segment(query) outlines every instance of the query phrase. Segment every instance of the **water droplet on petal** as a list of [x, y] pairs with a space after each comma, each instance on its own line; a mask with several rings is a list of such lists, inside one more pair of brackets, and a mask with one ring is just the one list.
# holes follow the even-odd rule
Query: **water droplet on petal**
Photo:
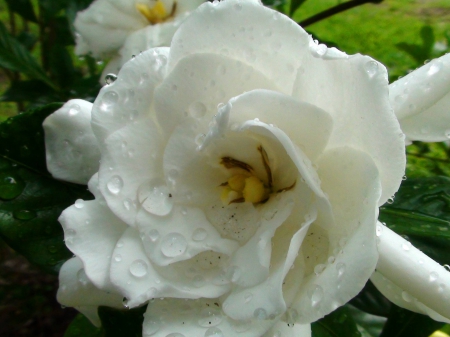
[[377, 73], [378, 69], [378, 64], [377, 62], [372, 60], [373, 61], [368, 61], [364, 66], [365, 69], [370, 78], [371, 78]]
[[201, 311], [199, 321], [198, 319], [198, 324], [203, 327], [212, 327], [217, 325], [221, 323], [222, 321], [222, 316], [221, 312], [218, 308], [212, 307], [207, 307]]
[[430, 67], [428, 71], [427, 72], [428, 75], [431, 76], [437, 73], [441, 70], [442, 66], [442, 65], [439, 61], [435, 61]]
[[443, 266], [446, 270], [450, 272], [450, 265], [446, 264], [443, 265]]
[[143, 325], [143, 337], [148, 337], [154, 335], [160, 329], [161, 325], [161, 321], [159, 317], [150, 316], [146, 316], [145, 318], [145, 322]]
[[413, 299], [410, 294], [409, 294], [405, 291], [403, 291], [401, 295], [402, 295], [403, 300], [405, 300], [407, 302], [412, 302]]
[[89, 280], [85, 272], [84, 267], [77, 272], [77, 276], [78, 282], [79, 282], [84, 286], [86, 286], [89, 282]]
[[115, 195], [116, 195], [120, 192], [123, 187], [123, 181], [121, 177], [117, 175], [111, 177], [107, 183], [107, 188], [109, 192]]
[[117, 80], [117, 76], [115, 74], [111, 73], [110, 73], [106, 75], [104, 80], [107, 85], [109, 85], [113, 83]]
[[406, 242], [402, 244], [402, 246], [403, 250], [408, 251], [410, 250], [411, 244], [410, 242]]
[[379, 224], [377, 224], [376, 229], [376, 235], [377, 237], [381, 236], [383, 229], [381, 225]]
[[121, 240], [117, 242], [116, 247], [121, 248], [124, 246], [123, 240], [122, 242]]
[[212, 328], [207, 329], [204, 336], [207, 337], [224, 337], [223, 331], [216, 327], [212, 327]]
[[234, 8], [235, 10], [240, 11], [242, 8], [242, 4], [238, 3], [237, 2], [234, 6]]
[[439, 277], [438, 273], [433, 271], [433, 272], [430, 273], [429, 277], [429, 281], [431, 282], [435, 282]]
[[117, 93], [116, 92], [111, 90], [111, 91], [106, 92], [102, 97], [101, 100], [101, 108], [105, 110], [109, 109], [110, 108], [115, 104], [117, 103], [119, 97]]
[[153, 229], [151, 229], [147, 234], [148, 238], [153, 242], [154, 242], [159, 239], [160, 235], [158, 231], [159, 230]]
[[145, 276], [147, 274], [148, 266], [146, 262], [142, 260], [138, 259], [139, 260], [135, 260], [130, 266], [129, 270], [132, 275], [138, 278]]
[[314, 271], [315, 274], [318, 275], [322, 273], [326, 267], [326, 265], [324, 264], [319, 264], [315, 266]]
[[114, 258], [115, 261], [118, 262], [122, 261], [122, 256], [119, 254], [117, 254]]
[[172, 211], [173, 206], [173, 202], [172, 195], [169, 189], [164, 182], [157, 180], [143, 185], [139, 188], [138, 194], [138, 198], [141, 203], [143, 208], [148, 212], [152, 214], [160, 216], [164, 216], [168, 214]]
[[241, 270], [239, 267], [235, 266], [231, 266], [227, 271], [227, 275], [228, 279], [235, 283], [236, 282], [240, 279], [241, 275]]
[[81, 110], [81, 109], [80, 105], [76, 104], [72, 104], [70, 107], [68, 112], [69, 116], [74, 116], [78, 114]]
[[334, 256], [330, 256], [328, 259], [328, 263], [331, 264], [333, 264], [335, 261], [335, 257]]
[[78, 209], [82, 209], [84, 206], [84, 200], [80, 199], [77, 199], [75, 202], [74, 207]]
[[267, 313], [265, 309], [263, 308], [257, 308], [254, 312], [254, 317], [258, 320], [266, 320], [267, 318]]
[[175, 257], [181, 255], [186, 251], [187, 247], [187, 242], [184, 236], [178, 233], [169, 233], [162, 239], [161, 246], [161, 250], [164, 255], [168, 257]]
[[193, 232], [192, 237], [192, 239], [195, 241], [201, 241], [205, 240], [208, 234], [206, 230], [202, 228], [198, 228]]
[[168, 337], [184, 337], [186, 336], [180, 333], [171, 333], [165, 336]]
[[198, 119], [204, 117], [207, 111], [207, 109], [205, 105], [201, 102], [198, 101], [191, 103], [188, 110], [191, 116]]
[[322, 287], [318, 285], [315, 285], [310, 295], [311, 299], [311, 305], [314, 307], [318, 306], [322, 300], [324, 295], [324, 293]]
[[245, 303], [247, 303], [251, 301], [253, 297], [254, 296], [250, 293], [246, 293], [248, 294], [245, 294], [244, 299]]

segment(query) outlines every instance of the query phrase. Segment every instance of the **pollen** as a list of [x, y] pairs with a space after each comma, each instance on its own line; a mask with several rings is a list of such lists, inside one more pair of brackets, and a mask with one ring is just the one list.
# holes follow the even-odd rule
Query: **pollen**
[[136, 8], [152, 25], [155, 24], [163, 22], [170, 15], [167, 11], [162, 1], [161, 0], [157, 0], [154, 6], [153, 7], [149, 7], [148, 5], [142, 3], [138, 3], [136, 4]]
[[224, 204], [239, 203], [245, 202], [258, 203], [262, 202], [268, 198], [269, 192], [265, 187], [262, 181], [257, 177], [253, 175], [252, 176], [248, 176], [241, 174], [236, 174], [228, 179], [227, 183], [223, 184], [222, 187], [221, 199]]
[[262, 202], [264, 200], [268, 197], [268, 192], [265, 188], [263, 183], [260, 179], [255, 176], [251, 176], [251, 177], [245, 179], [245, 186], [242, 193], [245, 201], [247, 202], [256, 203]]

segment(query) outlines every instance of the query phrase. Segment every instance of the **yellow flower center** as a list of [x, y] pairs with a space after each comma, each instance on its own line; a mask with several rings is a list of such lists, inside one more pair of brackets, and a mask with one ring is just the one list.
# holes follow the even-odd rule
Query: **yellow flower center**
[[221, 199], [223, 203], [227, 204], [240, 202], [244, 202], [259, 203], [267, 199], [269, 195], [269, 190], [264, 187], [264, 183], [257, 177], [253, 175], [248, 176], [243, 174], [236, 174], [229, 178], [225, 186], [225, 183], [221, 194]]
[[153, 7], [148, 6], [147, 4], [139, 3], [136, 4], [136, 9], [148, 20], [150, 24], [157, 24], [163, 22], [174, 15], [176, 8], [176, 3], [175, 1], [171, 12], [169, 14], [161, 0], [157, 0]]

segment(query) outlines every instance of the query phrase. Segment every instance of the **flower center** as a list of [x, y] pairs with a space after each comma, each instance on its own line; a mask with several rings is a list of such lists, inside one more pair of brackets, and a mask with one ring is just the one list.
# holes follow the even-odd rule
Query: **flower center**
[[139, 3], [136, 4], [136, 9], [148, 20], [150, 24], [154, 25], [155, 24], [161, 23], [174, 16], [176, 10], [177, 4], [175, 1], [173, 5], [170, 13], [168, 13], [162, 1], [160, 0], [156, 0], [155, 6], [151, 7], [147, 4]]
[[[220, 185], [222, 188], [221, 199], [223, 203], [228, 205], [234, 203], [250, 202], [254, 204], [265, 203], [273, 192], [273, 179], [268, 157], [266, 152], [262, 146], [258, 146], [258, 151], [260, 152], [262, 161], [267, 175], [267, 183], [265, 183], [254, 174], [253, 166], [230, 157], [225, 157], [221, 158], [221, 165], [228, 169], [239, 169], [240, 172], [231, 176], [228, 180]], [[277, 193], [289, 190], [295, 186], [295, 182], [291, 186], [278, 190]]]

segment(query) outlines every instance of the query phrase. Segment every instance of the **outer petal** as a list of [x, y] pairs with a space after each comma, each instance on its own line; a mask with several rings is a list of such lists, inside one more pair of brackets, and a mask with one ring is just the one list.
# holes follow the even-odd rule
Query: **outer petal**
[[[265, 7], [257, 0], [240, 1], [236, 0], [227, 0], [227, 1], [204, 4], [189, 17], [175, 35], [171, 47], [171, 52], [168, 69], [172, 70], [181, 59], [188, 55], [201, 53], [226, 54], [231, 58], [252, 66], [263, 74], [285, 93], [290, 93], [295, 79], [295, 72], [301, 63], [302, 49], [307, 48], [309, 42], [309, 38], [306, 32], [286, 16]], [[197, 34], [208, 30], [208, 34]]]
[[261, 337], [311, 337], [311, 328], [310, 324], [290, 324], [283, 322], [279, 321], [268, 331]]
[[111, 290], [113, 288], [109, 279], [109, 273], [112, 254], [118, 240], [126, 229], [128, 227], [111, 212], [104, 202], [99, 200], [87, 201], [78, 200], [75, 204], [65, 210], [58, 219], [62, 225], [65, 233], [65, 241], [66, 245], [72, 252], [78, 256], [83, 263], [88, 278], [99, 288], [105, 290]]
[[344, 304], [357, 294], [362, 289], [375, 268], [378, 256], [376, 246], [375, 226], [378, 213], [377, 204], [381, 191], [377, 168], [370, 157], [363, 152], [346, 147], [326, 151], [318, 161], [318, 171], [321, 178], [323, 191], [328, 194], [337, 226], [329, 227], [327, 231], [322, 230], [327, 227], [315, 223], [311, 228], [302, 246], [302, 251], [306, 266], [306, 277], [292, 306], [298, 313], [298, 322], [303, 323], [313, 322]]
[[313, 54], [305, 58], [302, 67], [299, 71], [293, 93], [294, 97], [317, 106], [330, 114], [334, 122], [333, 130], [327, 148], [350, 146], [368, 153], [374, 160], [378, 168], [382, 184], [382, 195], [379, 201], [380, 206], [398, 190], [405, 169], [404, 136], [394, 115], [388, 99], [388, 86], [386, 69], [368, 56], [354, 55], [347, 58], [329, 59], [318, 58]]
[[449, 139], [446, 131], [450, 130], [450, 119], [447, 108], [450, 101], [450, 53], [430, 62], [391, 84], [389, 87], [390, 100], [396, 115], [400, 121], [402, 129], [410, 140], [433, 141], [441, 141]]
[[48, 169], [56, 179], [60, 179], [81, 184], [87, 184], [91, 176], [97, 171], [99, 166], [100, 152], [94, 135], [90, 126], [92, 103], [82, 100], [77, 99], [69, 101], [61, 108], [45, 119], [43, 125], [45, 133], [46, 155], [47, 165]]
[[[399, 288], [405, 292], [401, 294], [403, 298], [410, 296], [417, 299], [415, 304], [417, 307], [417, 302], [421, 303], [444, 318], [438, 319], [449, 323], [450, 317], [450, 289], [448, 286], [450, 283], [450, 273], [443, 267], [413, 246], [407, 241], [388, 228], [380, 226], [381, 232], [378, 248], [380, 253], [380, 258], [377, 265], [377, 272], [386, 278]], [[418, 305], [419, 310], [428, 314], [435, 319], [436, 318]], [[382, 292], [390, 297], [388, 292]], [[381, 282], [376, 282], [377, 287]]]
[[117, 308], [123, 308], [122, 296], [119, 294], [108, 293], [97, 288], [91, 283], [84, 272], [83, 265], [80, 259], [75, 257], [65, 262], [60, 271], [59, 278], [60, 285], [58, 290], [57, 297], [58, 302], [65, 306], [75, 307], [88, 317], [95, 326], [100, 326], [100, 321], [97, 312], [97, 306], [107, 306]]

